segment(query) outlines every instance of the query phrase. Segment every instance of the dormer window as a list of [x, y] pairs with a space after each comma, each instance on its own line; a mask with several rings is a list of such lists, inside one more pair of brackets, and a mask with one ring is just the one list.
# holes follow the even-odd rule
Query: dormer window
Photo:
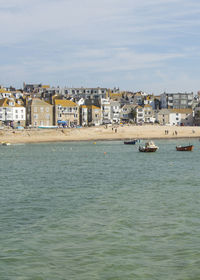
[[14, 106], [14, 102], [10, 101], [9, 104], [10, 106]]

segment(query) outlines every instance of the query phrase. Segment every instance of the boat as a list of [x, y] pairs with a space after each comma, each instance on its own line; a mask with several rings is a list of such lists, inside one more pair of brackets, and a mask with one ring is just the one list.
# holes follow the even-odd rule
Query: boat
[[153, 141], [148, 141], [150, 142], [146, 142], [145, 145], [146, 146], [141, 147], [143, 146], [139, 146], [139, 151], [142, 152], [156, 152], [159, 148], [159, 147], [155, 145]]
[[180, 146], [176, 146], [176, 150], [179, 151], [192, 151], [194, 146], [192, 145], [183, 146], [179, 145]]
[[2, 142], [1, 145], [6, 146], [8, 146], [12, 144], [8, 142], [7, 142]]
[[59, 127], [57, 126], [38, 126], [39, 129], [57, 129]]
[[129, 144], [134, 145], [139, 141], [136, 139], [128, 141], [124, 141], [124, 144]]

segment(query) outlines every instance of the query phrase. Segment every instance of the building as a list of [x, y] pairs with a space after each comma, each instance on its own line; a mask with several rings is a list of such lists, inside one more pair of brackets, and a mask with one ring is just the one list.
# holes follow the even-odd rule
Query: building
[[137, 106], [132, 104], [126, 104], [124, 105], [123, 105], [120, 111], [120, 120], [125, 123], [127, 123], [131, 121], [134, 122], [136, 120], [136, 116], [135, 109]]
[[23, 105], [16, 103], [17, 102], [13, 99], [3, 98], [4, 99], [0, 99], [0, 124], [3, 125], [8, 125], [13, 127], [18, 126], [25, 126], [26, 122], [26, 109]]
[[163, 93], [161, 96], [161, 108], [174, 109], [183, 109], [192, 108], [193, 106], [193, 92], [189, 93]]
[[65, 88], [65, 94], [68, 94], [66, 95], [74, 97], [77, 96], [82, 97], [86, 99], [89, 98], [89, 99], [98, 98], [106, 98], [108, 89], [106, 88], [99, 88], [101, 87], [93, 88], [86, 88], [80, 87], [82, 88]]
[[80, 124], [83, 126], [87, 126], [94, 125], [96, 126], [101, 124], [101, 108], [94, 105], [81, 105], [80, 108]]
[[138, 106], [135, 108], [136, 114], [136, 123], [139, 124], [144, 123], [144, 108], [142, 106]]
[[151, 105], [147, 104], [148, 105], [144, 105], [143, 112], [144, 110], [144, 122], [147, 123], [153, 123], [155, 122], [154, 113], [153, 109]]
[[200, 107], [196, 107], [194, 110], [194, 125], [196, 126], [200, 126]]
[[144, 98], [141, 92], [136, 92], [138, 93], [135, 93], [133, 100], [133, 104], [141, 106], [143, 105], [143, 100]]
[[54, 121], [55, 125], [62, 124], [67, 125], [65, 126], [71, 127], [79, 125], [79, 105], [72, 101], [71, 100], [55, 99], [54, 102], [55, 106]]
[[148, 95], [144, 97], [144, 102], [143, 100], [144, 104], [145, 105], [149, 105], [154, 109], [155, 108], [155, 104], [154, 99], [155, 99], [153, 93], [152, 95]]
[[160, 110], [155, 113], [156, 117], [156, 121], [160, 124], [162, 125], [166, 125], [170, 124], [169, 118], [170, 112], [170, 110], [168, 109], [162, 109]]
[[110, 102], [111, 108], [111, 114], [110, 112], [111, 119], [111, 123], [119, 123], [120, 121], [120, 102], [111, 100]]
[[190, 126], [194, 125], [193, 124], [193, 110], [191, 109], [174, 109], [170, 110], [169, 120], [169, 124], [172, 125]]
[[12, 94], [12, 92], [7, 90], [3, 88], [0, 88], [0, 99], [7, 98], [11, 98]]
[[35, 127], [42, 126], [52, 126], [53, 124], [53, 105], [50, 104], [38, 98], [32, 98], [34, 99], [30, 99], [27, 103], [27, 126], [31, 126]]
[[111, 123], [111, 108], [110, 99], [108, 98], [102, 98], [101, 101], [101, 124], [106, 124]]

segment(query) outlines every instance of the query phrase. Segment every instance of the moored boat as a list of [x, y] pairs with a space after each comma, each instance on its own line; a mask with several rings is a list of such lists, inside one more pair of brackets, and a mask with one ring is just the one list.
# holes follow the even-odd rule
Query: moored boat
[[8, 146], [12, 144], [8, 142], [7, 142], [2, 142], [1, 145], [6, 146]]
[[159, 148], [159, 147], [155, 145], [153, 141], [148, 141], [150, 142], [146, 142], [145, 145], [146, 146], [141, 147], [143, 146], [139, 146], [139, 151], [142, 152], [156, 152]]
[[194, 146], [192, 145], [183, 146], [179, 145], [181, 146], [176, 146], [176, 150], [179, 151], [192, 151]]
[[136, 139], [128, 141], [124, 141], [124, 144], [129, 144], [134, 145], [139, 141]]

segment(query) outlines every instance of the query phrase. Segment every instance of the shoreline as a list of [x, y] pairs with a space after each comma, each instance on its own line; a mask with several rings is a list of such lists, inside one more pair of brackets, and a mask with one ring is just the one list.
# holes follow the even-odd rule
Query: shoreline
[[58, 142], [62, 142], [95, 141], [121, 141], [133, 139], [150, 140], [150, 139], [155, 140], [169, 139], [167, 140], [191, 139], [200, 138], [200, 127], [177, 127], [146, 125], [141, 126], [129, 125], [125, 125], [121, 126], [119, 125], [111, 126], [111, 125], [106, 127], [104, 126], [93, 127], [73, 128], [45, 129], [35, 129], [13, 130], [10, 129], [0, 130], [0, 142], [7, 142], [13, 144], [39, 143]]

